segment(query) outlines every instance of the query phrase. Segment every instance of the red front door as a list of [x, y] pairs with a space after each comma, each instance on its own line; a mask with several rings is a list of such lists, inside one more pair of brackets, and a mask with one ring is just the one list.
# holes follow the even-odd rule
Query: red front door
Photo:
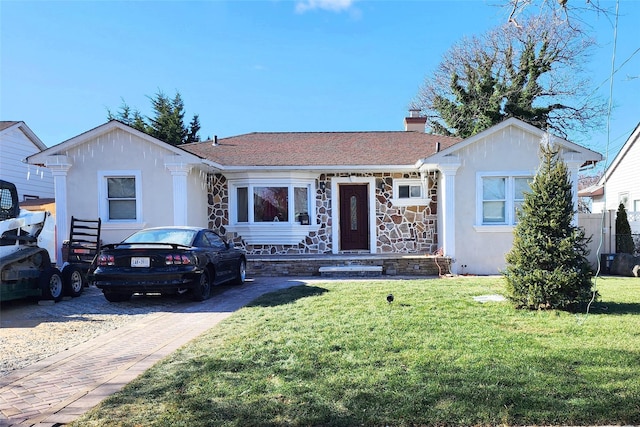
[[369, 250], [368, 191], [367, 185], [349, 185], [339, 185], [340, 209], [340, 250]]

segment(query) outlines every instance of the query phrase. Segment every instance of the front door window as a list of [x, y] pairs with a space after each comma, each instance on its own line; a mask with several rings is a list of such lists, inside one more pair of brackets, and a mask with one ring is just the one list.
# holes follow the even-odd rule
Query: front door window
[[351, 223], [351, 230], [353, 231], [357, 231], [358, 229], [358, 207], [357, 202], [358, 200], [356, 196], [352, 196], [350, 200], [350, 209], [351, 215], [350, 213]]

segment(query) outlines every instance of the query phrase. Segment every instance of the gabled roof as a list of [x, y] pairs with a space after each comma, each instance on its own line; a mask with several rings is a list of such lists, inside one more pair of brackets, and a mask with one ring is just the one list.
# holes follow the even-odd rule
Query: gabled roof
[[110, 132], [115, 129], [119, 129], [139, 137], [151, 144], [159, 146], [177, 155], [187, 157], [189, 161], [200, 163], [202, 159], [198, 156], [186, 151], [179, 147], [166, 143], [143, 132], [141, 132], [117, 120], [110, 120], [110, 121], [47, 149], [41, 152], [28, 157], [27, 160], [29, 164], [44, 164], [47, 157], [55, 155], [64, 155], [71, 149], [93, 139]]
[[578, 196], [581, 197], [595, 197], [604, 195], [604, 185], [595, 184], [588, 187], [586, 187], [578, 191]]
[[598, 182], [597, 185], [603, 186], [620, 164], [633, 145], [640, 140], [640, 122], [638, 124], [616, 156], [609, 166], [608, 166], [603, 175]]
[[46, 149], [47, 147], [23, 121], [0, 121], [0, 135], [7, 133], [12, 130], [16, 128], [20, 129], [33, 144], [41, 151]]
[[374, 132], [296, 132], [252, 133], [219, 139], [216, 146], [212, 141], [183, 145], [182, 148], [225, 167], [284, 167], [307, 166], [338, 167], [349, 166], [413, 166], [419, 159], [433, 154], [438, 146], [442, 149], [458, 143], [462, 139], [408, 131], [376, 131]]
[[[423, 162], [437, 162], [442, 161], [445, 157], [455, 155], [455, 153], [495, 133], [500, 132], [509, 127], [515, 127], [524, 131], [538, 136], [542, 139], [547, 132], [516, 118], [509, 118], [485, 130], [466, 139], [458, 144], [447, 148], [435, 155], [423, 160]], [[583, 166], [595, 163], [602, 160], [602, 155], [594, 151], [580, 145], [552, 135], [554, 144], [558, 145], [574, 155], [573, 157], [577, 160], [584, 161]]]

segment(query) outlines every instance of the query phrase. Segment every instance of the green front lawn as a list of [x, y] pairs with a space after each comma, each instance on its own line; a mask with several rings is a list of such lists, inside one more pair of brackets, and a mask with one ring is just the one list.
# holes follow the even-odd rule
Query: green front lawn
[[[504, 283], [500, 277], [466, 277], [449, 279], [418, 280], [330, 281], [265, 295], [162, 362], [74, 424], [80, 426], [306, 426], [557, 425], [640, 424], [640, 278], [598, 278], [596, 283], [602, 301], [591, 306], [588, 315], [554, 311], [517, 311], [507, 302], [476, 303], [474, 296], [503, 293]], [[392, 291], [396, 300], [389, 305], [385, 297]]]

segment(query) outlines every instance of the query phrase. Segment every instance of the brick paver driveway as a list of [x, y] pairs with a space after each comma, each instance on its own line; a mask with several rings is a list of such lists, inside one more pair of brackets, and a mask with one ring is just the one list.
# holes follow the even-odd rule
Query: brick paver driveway
[[116, 304], [106, 302], [97, 289], [90, 288], [78, 298], [48, 306], [34, 304], [4, 308], [2, 318], [3, 333], [13, 328], [27, 329], [49, 321], [60, 321], [75, 316], [86, 318], [106, 312], [106, 316], [121, 315], [127, 320], [116, 327], [87, 340], [65, 349], [27, 366], [12, 370], [0, 378], [0, 426], [55, 426], [69, 423], [121, 388], [154, 364], [230, 315], [236, 310], [264, 293], [293, 286], [306, 284], [315, 281], [296, 278], [258, 278], [238, 287], [215, 287], [213, 298], [200, 303], [181, 298], [164, 298], [134, 297], [131, 302]]

